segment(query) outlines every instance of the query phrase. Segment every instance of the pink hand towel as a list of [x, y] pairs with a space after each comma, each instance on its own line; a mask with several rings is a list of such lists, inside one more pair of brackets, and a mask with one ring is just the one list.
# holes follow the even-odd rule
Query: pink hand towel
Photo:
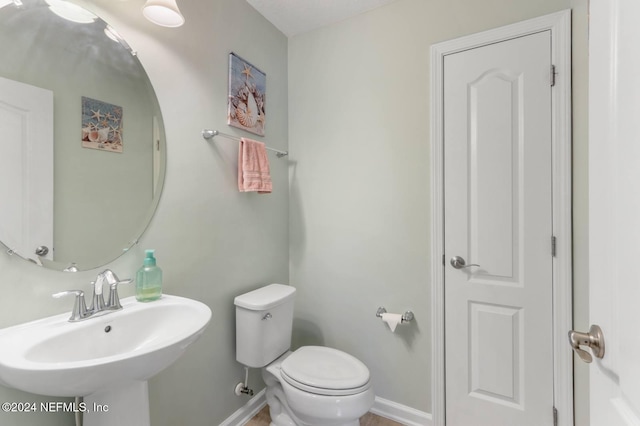
[[246, 138], [241, 138], [239, 146], [238, 169], [238, 184], [240, 192], [249, 192], [268, 193], [272, 192], [272, 182], [270, 174], [269, 162], [264, 143]]

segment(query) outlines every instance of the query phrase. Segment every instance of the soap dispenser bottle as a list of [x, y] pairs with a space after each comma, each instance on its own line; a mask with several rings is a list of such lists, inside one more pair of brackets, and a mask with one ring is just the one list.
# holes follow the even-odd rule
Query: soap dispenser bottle
[[162, 294], [162, 271], [156, 264], [156, 259], [154, 256], [154, 250], [145, 250], [146, 256], [144, 260], [143, 265], [137, 272], [136, 279], [136, 298], [138, 301], [145, 302], [156, 300], [160, 298]]

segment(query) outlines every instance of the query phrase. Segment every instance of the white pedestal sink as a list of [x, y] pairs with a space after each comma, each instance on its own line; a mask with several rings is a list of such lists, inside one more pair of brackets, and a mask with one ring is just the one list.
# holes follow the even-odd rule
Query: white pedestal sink
[[141, 426], [150, 425], [147, 380], [170, 365], [182, 355], [188, 346], [200, 336], [209, 322], [212, 314], [210, 309], [202, 303], [182, 297], [163, 295], [160, 300], [146, 303], [137, 302], [133, 296], [122, 300], [123, 309], [107, 315], [73, 323], [68, 322], [69, 313], [62, 314], [0, 330], [0, 384], [32, 393], [61, 397], [84, 396], [84, 426], [134, 425]]

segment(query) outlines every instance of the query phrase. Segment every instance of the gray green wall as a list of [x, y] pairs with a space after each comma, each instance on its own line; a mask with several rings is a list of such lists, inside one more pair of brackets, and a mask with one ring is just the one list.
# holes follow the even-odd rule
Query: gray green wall
[[[298, 288], [294, 344], [321, 343], [347, 350], [366, 362], [373, 374], [377, 396], [430, 413], [430, 402], [429, 161], [429, 46], [436, 42], [573, 7], [574, 45], [574, 166], [575, 326], [586, 330], [588, 302], [587, 251], [587, 171], [586, 100], [587, 0], [483, 0], [402, 0], [341, 23], [287, 40], [244, 1], [179, 2], [188, 23], [179, 29], [162, 29], [142, 20], [140, 13], [143, 0], [99, 3], [107, 17], [137, 51], [154, 84], [165, 121], [168, 150], [167, 178], [159, 209], [140, 245], [108, 265], [122, 277], [132, 276], [141, 262], [144, 248], [154, 248], [165, 275], [165, 292], [201, 300], [213, 308], [213, 323], [181, 360], [149, 382], [153, 425], [217, 425], [247, 401], [231, 393], [244, 371], [235, 361], [233, 297], [268, 282], [290, 283]], [[267, 143], [292, 152], [288, 160], [271, 159], [275, 190], [272, 195], [239, 194], [235, 188], [237, 145], [229, 141], [204, 142], [199, 133], [203, 127], [234, 132], [226, 127], [227, 55], [232, 50], [267, 72], [268, 102]], [[0, 283], [5, 297], [0, 298], [0, 328], [71, 309], [69, 301], [50, 299], [51, 292], [86, 286], [99, 270], [73, 274], [43, 270], [0, 252]], [[0, 414], [0, 425], [71, 425], [71, 415]], [[380, 304], [392, 311], [414, 310], [416, 321], [391, 334], [374, 314]], [[582, 391], [588, 378], [587, 370], [578, 365], [576, 375], [576, 425], [588, 426], [587, 394]], [[0, 401], [47, 401], [53, 398], [35, 396], [0, 387]], [[262, 387], [255, 372], [250, 379], [256, 392]], [[121, 289], [124, 296], [133, 294], [131, 289]]]
[[[420, 0], [402, 0], [331, 26], [289, 39], [289, 134], [291, 158], [290, 243], [290, 282], [299, 289], [296, 310], [298, 320], [296, 344], [317, 342], [338, 347], [362, 359], [370, 367], [377, 396], [426, 412], [431, 412], [430, 257], [430, 122], [430, 78], [429, 47], [435, 43], [573, 7], [574, 48], [575, 136], [574, 144], [576, 273], [575, 289], [577, 322], [585, 323], [587, 286], [584, 273], [586, 261], [586, 115], [587, 1], [469, 0], [428, 1]], [[412, 309], [416, 318], [413, 324], [400, 326], [394, 335], [374, 315], [379, 305], [394, 313]], [[585, 395], [579, 392], [577, 406], [585, 406]], [[579, 370], [575, 380], [585, 382], [585, 372]]]

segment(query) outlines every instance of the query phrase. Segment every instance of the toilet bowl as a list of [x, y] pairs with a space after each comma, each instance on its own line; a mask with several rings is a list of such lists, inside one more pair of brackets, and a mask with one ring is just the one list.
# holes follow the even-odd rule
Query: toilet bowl
[[[282, 411], [297, 425], [359, 425], [358, 419], [370, 409], [374, 401], [374, 394], [370, 381], [369, 371], [363, 363], [350, 355], [335, 349], [316, 346], [305, 346], [293, 352], [288, 352], [263, 369], [263, 378], [267, 386], [267, 403], [271, 397], [278, 400], [276, 405], [280, 405]], [[270, 408], [274, 426], [290, 425], [280, 411]], [[279, 390], [270, 392], [270, 388]]]
[[293, 299], [295, 288], [278, 284], [272, 284], [236, 298], [236, 359], [246, 366], [261, 368], [266, 387], [266, 397], [269, 407], [273, 426], [321, 426], [359, 426], [359, 419], [373, 406], [374, 398], [368, 367], [355, 357], [336, 349], [319, 346], [304, 346], [291, 353], [290, 348], [293, 313]]

